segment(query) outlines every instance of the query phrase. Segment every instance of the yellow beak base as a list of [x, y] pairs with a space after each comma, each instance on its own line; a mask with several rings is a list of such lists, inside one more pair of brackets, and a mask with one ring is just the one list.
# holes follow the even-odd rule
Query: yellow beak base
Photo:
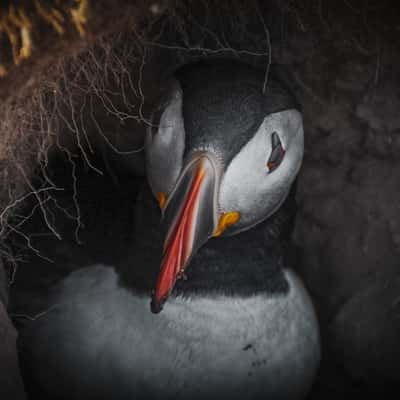
[[217, 237], [221, 235], [225, 230], [225, 229], [239, 221], [240, 217], [240, 216], [239, 212], [233, 211], [234, 212], [230, 212], [224, 213], [220, 216], [217, 227], [212, 236]]
[[156, 195], [156, 196], [160, 209], [163, 209], [165, 205], [166, 201], [166, 197], [165, 193], [161, 192], [158, 192]]

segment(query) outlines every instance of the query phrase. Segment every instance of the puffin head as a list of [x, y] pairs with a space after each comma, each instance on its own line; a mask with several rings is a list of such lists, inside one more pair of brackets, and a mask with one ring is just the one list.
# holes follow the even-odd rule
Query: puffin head
[[269, 217], [278, 209], [287, 196], [301, 165], [303, 153], [303, 132], [302, 117], [294, 96], [276, 76], [274, 70], [270, 71], [266, 88], [264, 72], [242, 63], [229, 61], [212, 61], [188, 65], [177, 71], [167, 96], [153, 116], [152, 127], [147, 130], [146, 143], [147, 178], [152, 191], [162, 210], [162, 219], [166, 229], [163, 257], [150, 308], [155, 313], [160, 312], [175, 284], [189, 264], [191, 258], [202, 245], [213, 237], [238, 234], [253, 227]]

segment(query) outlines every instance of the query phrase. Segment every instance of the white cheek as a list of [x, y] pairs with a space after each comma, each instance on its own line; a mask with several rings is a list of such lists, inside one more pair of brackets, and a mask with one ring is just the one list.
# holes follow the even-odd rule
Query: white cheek
[[147, 173], [149, 183], [154, 194], [158, 192], [170, 193], [181, 170], [185, 143], [185, 134], [182, 110], [182, 92], [177, 90], [162, 115], [160, 120], [157, 134], [153, 136], [148, 132], [146, 140], [146, 151]]
[[239, 211], [241, 214], [240, 224], [248, 223], [249, 219], [258, 219], [258, 214], [262, 214], [263, 204], [259, 203], [263, 201], [261, 194], [264, 190], [263, 186], [265, 185], [268, 173], [266, 165], [265, 166], [268, 147], [267, 136], [263, 134], [257, 136], [251, 141], [246, 146], [235, 158], [227, 170], [223, 177], [220, 192], [220, 206], [224, 212], [233, 211]]
[[[303, 151], [303, 135], [301, 115], [297, 110], [288, 110], [267, 116], [255, 135], [231, 162], [224, 175], [221, 183], [219, 203], [223, 212], [238, 211], [241, 216], [239, 222], [234, 226], [238, 230], [247, 229], [260, 222], [274, 213], [286, 197], [300, 167]], [[279, 167], [269, 174], [266, 163], [271, 150], [271, 134], [274, 130], [278, 133], [286, 150], [286, 154]]]

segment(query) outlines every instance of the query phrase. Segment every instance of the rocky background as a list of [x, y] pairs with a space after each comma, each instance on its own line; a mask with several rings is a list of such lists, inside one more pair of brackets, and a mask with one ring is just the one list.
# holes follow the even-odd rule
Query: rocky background
[[[306, 139], [304, 164], [298, 180], [298, 213], [293, 238], [298, 250], [298, 269], [313, 297], [321, 324], [324, 355], [321, 370], [312, 397], [317, 398], [381, 389], [399, 383], [400, 290], [400, 113], [399, 73], [400, 13], [395, 1], [340, 0], [336, 2], [310, 1], [238, 2], [204, 1], [194, 4], [181, 1], [161, 1], [149, 2], [68, 0], [3, 2], [0, 9], [0, 252], [5, 268], [0, 270], [0, 334], [5, 338], [0, 345], [0, 393], [22, 388], [17, 376], [3, 371], [16, 371], [16, 357], [13, 348], [16, 332], [6, 314], [8, 289], [18, 281], [18, 270], [39, 257], [49, 257], [56, 244], [59, 252], [72, 253], [53, 211], [55, 207], [73, 222], [73, 235], [68, 239], [81, 249], [90, 239], [85, 234], [85, 203], [90, 197], [79, 184], [79, 172], [87, 168], [100, 186], [104, 174], [117, 183], [123, 171], [137, 172], [142, 168], [141, 141], [149, 115], [162, 95], [167, 75], [182, 64], [206, 57], [241, 59], [265, 69], [267, 88], [269, 63], [284, 64], [285, 78], [292, 86], [303, 106]], [[68, 168], [62, 167], [70, 179], [62, 202], [57, 204], [60, 186], [52, 160], [61, 154]], [[43, 229], [54, 242], [41, 242], [34, 233]], [[83, 264], [89, 258], [83, 249], [74, 253]], [[35, 280], [35, 270], [31, 268], [30, 279]]]

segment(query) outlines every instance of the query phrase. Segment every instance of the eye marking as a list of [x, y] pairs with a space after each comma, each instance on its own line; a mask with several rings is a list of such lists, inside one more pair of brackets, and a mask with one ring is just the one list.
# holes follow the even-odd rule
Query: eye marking
[[285, 154], [285, 150], [284, 150], [278, 134], [276, 133], [278, 132], [273, 132], [271, 136], [271, 144], [272, 150], [269, 158], [267, 162], [268, 172], [270, 173], [277, 169], [281, 163], [283, 159]]
[[158, 107], [158, 108], [154, 110], [151, 116], [149, 128], [150, 132], [153, 138], [157, 133], [158, 135], [161, 119], [163, 114], [165, 110], [166, 109], [162, 107]]

